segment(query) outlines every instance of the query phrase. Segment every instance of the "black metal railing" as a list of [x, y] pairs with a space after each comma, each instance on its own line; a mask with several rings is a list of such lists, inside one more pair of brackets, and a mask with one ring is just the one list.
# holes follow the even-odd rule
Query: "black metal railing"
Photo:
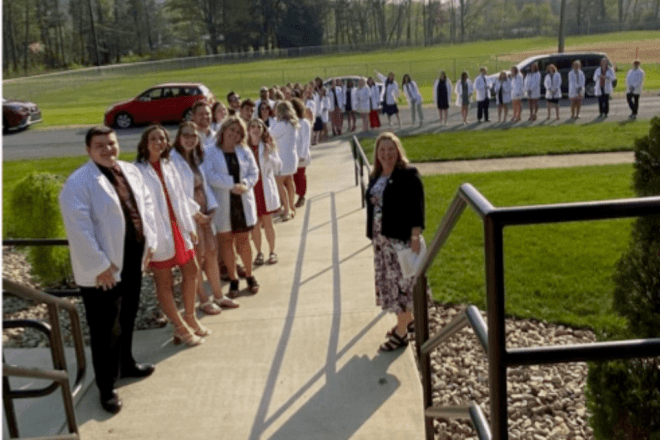
[[[417, 269], [414, 296], [415, 336], [418, 349], [418, 357], [422, 378], [425, 418], [426, 439], [434, 439], [433, 418], [470, 418], [480, 439], [508, 440], [507, 368], [514, 366], [589, 361], [599, 361], [630, 358], [660, 356], [660, 338], [569, 345], [506, 349], [505, 328], [505, 301], [503, 251], [503, 227], [511, 226], [647, 216], [660, 214], [660, 197], [651, 197], [606, 201], [502, 208], [496, 208], [470, 184], [464, 184], [460, 188], [440, 224], [425, 257]], [[484, 227], [487, 306], [487, 326], [476, 307], [470, 306], [433, 337], [429, 337], [426, 273], [468, 204], [481, 217]], [[431, 352], [439, 345], [468, 324], [472, 327], [487, 356], [489, 367], [489, 380], [491, 415], [490, 426], [477, 404], [472, 401], [469, 405], [454, 407], [433, 406], [430, 358]]]
[[[79, 316], [75, 305], [66, 300], [62, 299], [3, 278], [3, 291], [10, 294], [29, 300], [46, 304], [49, 312], [49, 322], [45, 323], [35, 320], [3, 320], [3, 329], [29, 327], [44, 333], [49, 339], [53, 364], [53, 370], [48, 370], [24, 366], [12, 365], [5, 363], [3, 355], [3, 400], [8, 430], [11, 438], [19, 438], [19, 431], [13, 401], [15, 399], [40, 397], [48, 395], [56, 391], [58, 387], [62, 389], [62, 395], [69, 433], [55, 436], [47, 437], [51, 439], [75, 439], [79, 438], [74, 406], [74, 398], [82, 389], [86, 368], [86, 362], [82, 332]], [[76, 357], [76, 378], [73, 386], [70, 385], [58, 310], [66, 310], [69, 316]], [[9, 377], [18, 377], [47, 380], [53, 381], [50, 385], [37, 389], [30, 389], [12, 390], [9, 381]]]
[[354, 162], [355, 176], [355, 186], [360, 185], [361, 189], [361, 205], [363, 209], [366, 205], [366, 192], [367, 184], [364, 179], [364, 170], [366, 167], [367, 173], [367, 183], [371, 172], [371, 166], [362, 147], [359, 142], [358, 138], [354, 135], [352, 139], [351, 145]]

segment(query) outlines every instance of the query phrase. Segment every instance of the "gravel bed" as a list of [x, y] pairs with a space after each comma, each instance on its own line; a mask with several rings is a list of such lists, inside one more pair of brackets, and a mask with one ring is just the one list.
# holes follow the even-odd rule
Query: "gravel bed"
[[[587, 366], [584, 362], [543, 366], [517, 367], [508, 369], [509, 431], [511, 439], [532, 440], [589, 440], [594, 439], [592, 429], [587, 425], [588, 415], [583, 390], [586, 384]], [[485, 354], [472, 330], [467, 326], [432, 354], [431, 366], [434, 373], [433, 388], [433, 400], [436, 405], [460, 405], [473, 401], [477, 402], [488, 419], [490, 412], [488, 382], [488, 369]], [[529, 320], [506, 319], [507, 347], [516, 347], [586, 343], [597, 341], [592, 331]], [[158, 306], [151, 277], [144, 277], [137, 320], [137, 329], [161, 328], [165, 323]], [[43, 288], [29, 276], [30, 266], [22, 252], [3, 246], [3, 276], [38, 289]], [[10, 295], [3, 296], [3, 319], [27, 318], [45, 320], [48, 314], [46, 306], [33, 304]], [[476, 434], [469, 420], [451, 420], [437, 419], [434, 423], [436, 433], [435, 438], [440, 440], [476, 439]], [[48, 341], [42, 334], [33, 330], [10, 329], [3, 331], [3, 346], [8, 347], [48, 347]], [[466, 307], [431, 303], [429, 306], [431, 333], [436, 333]], [[86, 343], [90, 340], [82, 303], [79, 298], [68, 298], [77, 305]], [[72, 345], [68, 314], [60, 312], [65, 344]], [[175, 292], [180, 308], [179, 275], [175, 280]]]

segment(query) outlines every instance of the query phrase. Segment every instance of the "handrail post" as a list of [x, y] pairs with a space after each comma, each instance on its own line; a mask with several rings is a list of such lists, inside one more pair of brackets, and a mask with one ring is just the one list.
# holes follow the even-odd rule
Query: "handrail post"
[[[433, 406], [432, 395], [432, 374], [430, 360], [431, 352], [427, 353], [422, 350], [422, 346], [429, 338], [428, 312], [427, 295], [427, 280], [425, 275], [421, 275], [416, 281], [414, 285], [413, 296], [413, 310], [415, 326], [415, 336], [417, 347], [418, 360], [420, 367], [422, 379], [424, 410]], [[434, 433], [433, 418], [425, 415], [425, 428], [426, 440], [434, 440]]]
[[354, 163], [355, 185], [356, 186], [360, 185], [359, 184], [358, 179], [358, 158], [359, 154], [358, 153], [357, 140], [355, 136], [354, 136], [352, 140], [351, 145]]
[[494, 440], [508, 440], [508, 433], [507, 384], [506, 377], [507, 368], [506, 361], [505, 308], [504, 285], [503, 240], [503, 227], [489, 214], [484, 219], [487, 304], [489, 377], [491, 412], [491, 429]]
[[366, 203], [366, 196], [365, 192], [366, 190], [364, 182], [364, 165], [365, 167], [364, 161], [361, 154], [359, 156], [359, 172], [360, 176], [361, 198], [361, 207], [365, 209]]
[[[3, 375], [3, 402], [5, 411], [6, 420], [10, 438], [18, 438], [19, 436], [18, 427], [14, 404], [10, 394], [11, 389], [8, 377]], [[3, 364], [4, 362], [4, 354], [3, 356]]]

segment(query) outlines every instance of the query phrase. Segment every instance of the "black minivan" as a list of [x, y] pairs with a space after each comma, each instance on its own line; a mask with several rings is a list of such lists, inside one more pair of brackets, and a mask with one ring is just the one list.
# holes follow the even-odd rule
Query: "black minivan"
[[[547, 66], [551, 63], [555, 65], [562, 78], [562, 94], [568, 95], [568, 74], [574, 60], [580, 60], [582, 65], [582, 71], [584, 72], [586, 81], [585, 90], [585, 96], [594, 96], [594, 83], [593, 78], [595, 70], [600, 66], [600, 59], [607, 58], [609, 67], [613, 67], [613, 64], [606, 54], [602, 52], [566, 52], [564, 53], [558, 53], [533, 56], [526, 59], [517, 64], [519, 71], [525, 76], [530, 72], [531, 66], [535, 61], [538, 65], [542, 77], [541, 86], [541, 96], [545, 96], [545, 89], [543, 85], [543, 78], [545, 78]], [[616, 87], [617, 81], [616, 78], [613, 82], [613, 87]], [[498, 76], [492, 75], [496, 78]]]

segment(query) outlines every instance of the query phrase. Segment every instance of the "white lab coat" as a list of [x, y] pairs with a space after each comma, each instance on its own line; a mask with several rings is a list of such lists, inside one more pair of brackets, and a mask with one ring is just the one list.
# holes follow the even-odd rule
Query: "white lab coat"
[[[161, 181], [152, 165], [147, 162], [135, 163], [144, 178], [145, 185], [150, 192], [154, 203], [154, 223], [157, 234], [157, 243], [155, 252], [152, 261], [166, 261], [175, 256], [175, 246], [167, 202]], [[169, 159], [161, 159], [160, 164], [163, 177], [180, 232], [183, 238], [186, 249], [194, 249], [190, 234], [196, 231], [196, 226], [192, 218], [193, 214], [190, 209], [190, 199], [185, 192], [180, 175]]]
[[280, 175], [286, 176], [295, 174], [297, 170], [299, 161], [298, 153], [298, 149], [300, 133], [300, 129], [295, 127], [287, 121], [276, 121], [270, 128], [270, 132], [274, 140], [278, 150], [280, 158], [282, 162], [282, 167]]
[[541, 73], [537, 71], [538, 72], [530, 72], [525, 76], [524, 81], [524, 89], [526, 93], [530, 99], [540, 99]]
[[[462, 82], [459, 80], [456, 84], [455, 88], [455, 92], [457, 96], [456, 100], [456, 104], [458, 107], [462, 107]], [[472, 96], [473, 92], [473, 87], [472, 83], [470, 79], [466, 79], [467, 87], [467, 93], [468, 101], [471, 96]]]
[[568, 75], [569, 86], [568, 89], [568, 98], [574, 98], [579, 95], [584, 96], [585, 90], [585, 85], [586, 81], [585, 76], [582, 70], [580, 68], [577, 72], [573, 69], [571, 69]]
[[645, 77], [645, 72], [640, 68], [635, 69], [633, 68], [627, 73], [626, 80], [626, 93], [632, 93], [637, 95], [641, 94]]
[[409, 104], [411, 106], [414, 104], [419, 104], [423, 102], [423, 99], [420, 92], [418, 87], [415, 81], [411, 80], [402, 87], [403, 89]]
[[[510, 103], [512, 99], [511, 97], [512, 87], [511, 82], [508, 78], [504, 81], [500, 81], [499, 78], [494, 84], [494, 89], [496, 100], [497, 105], [502, 104], [506, 104]], [[502, 102], [500, 102], [499, 93], [500, 89], [502, 89]]]
[[316, 115], [316, 107], [317, 105], [315, 100], [310, 98], [305, 101], [305, 104], [306, 108], [310, 109], [312, 115]]
[[370, 87], [371, 99], [371, 110], [377, 110], [380, 108], [381, 104], [381, 94], [379, 90], [378, 91], [378, 86], [374, 84], [374, 85]]
[[269, 154], [265, 155], [265, 148], [262, 141], [260, 141], [258, 148], [260, 174], [264, 193], [264, 198], [267, 211], [274, 211], [281, 206], [280, 198], [275, 176], [278, 170], [281, 166], [281, 162], [277, 151], [270, 149]]
[[480, 75], [476, 77], [473, 86], [477, 101], [484, 101], [490, 97], [490, 92], [492, 85], [489, 79], [484, 75]]
[[343, 112], [345, 107], [344, 92], [341, 86], [336, 86], [331, 88], [327, 91], [326, 96], [329, 97], [329, 104], [328, 111], [335, 111], [335, 93], [337, 100], [337, 107]]
[[[89, 160], [86, 164], [74, 171], [67, 180], [59, 196], [59, 202], [69, 243], [70, 255], [74, 278], [78, 286], [87, 287], [97, 287], [96, 278], [113, 264], [119, 269], [114, 274], [114, 281], [120, 282], [124, 256], [125, 218], [115, 187], [105, 176], [93, 161]], [[154, 228], [154, 206], [152, 196], [145, 186], [143, 176], [133, 164], [117, 161], [133, 193], [141, 219], [145, 241], [143, 261], [148, 249], [155, 250], [157, 245], [157, 234]]]
[[[605, 73], [601, 73], [601, 67], [599, 67], [595, 70], [593, 80], [594, 78], [594, 91], [595, 96], [600, 96], [604, 94], [611, 94], [613, 90], [612, 82], [616, 77], [614, 70], [608, 66]], [[601, 75], [605, 75], [605, 86], [603, 91], [600, 85], [600, 79]]]
[[327, 94], [322, 98], [321, 103], [321, 116], [323, 123], [328, 123], [329, 121], [330, 98]]
[[[170, 153], [171, 162], [175, 167], [181, 178], [184, 188], [185, 193], [188, 195], [191, 201], [190, 208], [193, 215], [198, 212], [200, 208], [194, 199], [194, 174], [190, 166], [180, 153], [173, 148]], [[207, 209], [210, 211], [217, 208], [218, 204], [205, 176], [200, 163], [199, 170], [202, 176], [204, 189], [207, 202]]]
[[297, 152], [299, 160], [298, 167], [308, 167], [311, 163], [311, 150], [310, 152], [311, 142], [312, 126], [309, 120], [305, 118], [299, 120], [300, 124], [299, 133], [297, 148]]
[[[235, 185], [233, 176], [229, 172], [223, 151], [218, 147], [213, 147], [205, 150], [205, 159], [202, 165], [207, 179], [214, 193], [218, 206], [215, 212], [213, 220], [218, 232], [231, 232], [230, 207], [230, 191]], [[257, 223], [256, 204], [253, 188], [259, 177], [259, 170], [253, 154], [248, 148], [241, 145], [236, 145], [235, 150], [240, 169], [239, 182], [244, 184], [249, 190], [241, 195], [247, 226], [253, 226]]]
[[561, 76], [558, 71], [553, 74], [547, 73], [544, 79], [544, 86], [546, 90], [545, 97], [547, 99], [561, 99], [562, 95], [561, 88], [562, 81]]
[[[452, 84], [450, 79], [446, 77], [445, 84], [447, 91], [448, 103], [452, 102], [451, 101], [452, 93]], [[438, 98], [437, 93], [438, 85], [440, 80], [441, 79], [437, 78], [434, 83], [433, 86], [433, 101], [437, 108]]]
[[356, 101], [355, 110], [363, 114], [365, 113], [369, 113], [371, 109], [370, 104], [371, 96], [371, 92], [368, 86], [364, 86], [364, 87], [356, 89]]
[[521, 100], [524, 96], [524, 80], [522, 74], [518, 73], [510, 78], [511, 84], [511, 96], [512, 100]]
[[380, 81], [383, 82], [382, 101], [387, 105], [396, 105], [396, 99], [399, 94], [399, 88], [397, 82], [395, 81], [387, 85], [387, 77], [386, 77], [380, 73], [376, 73]]
[[220, 128], [222, 124], [220, 122], [217, 133], [212, 127], [209, 127], [209, 134], [204, 133], [203, 131], [198, 129], [199, 141], [203, 150], [210, 147], [214, 147], [216, 145], [217, 141], [216, 137], [219, 132]]

